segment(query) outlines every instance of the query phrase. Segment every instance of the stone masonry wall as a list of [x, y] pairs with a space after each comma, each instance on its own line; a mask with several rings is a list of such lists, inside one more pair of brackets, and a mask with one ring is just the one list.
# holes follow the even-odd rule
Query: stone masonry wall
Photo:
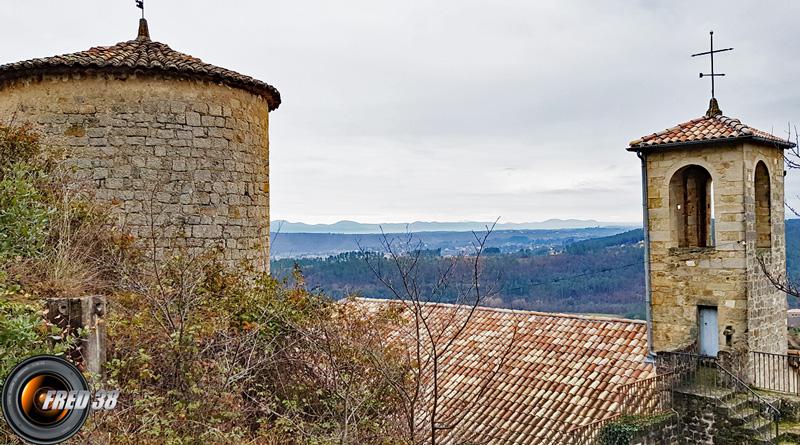
[[[746, 346], [747, 312], [745, 260], [744, 246], [738, 242], [744, 239], [744, 211], [742, 195], [743, 186], [741, 148], [727, 146], [722, 149], [715, 147], [666, 150], [647, 155], [651, 275], [653, 335], [655, 351], [679, 349], [695, 343], [697, 335], [697, 305], [717, 306], [721, 339], [725, 339], [721, 330], [730, 325], [735, 332], [732, 338], [732, 346]], [[713, 183], [715, 218], [715, 246], [706, 248], [680, 247], [672, 218], [670, 196], [669, 184], [674, 173], [688, 165], [699, 165], [710, 173]]]
[[[782, 149], [763, 147], [746, 144], [744, 148], [744, 158], [745, 176], [749, 179], [745, 192], [748, 290], [749, 350], [785, 354], [788, 348], [786, 318], [787, 303], [786, 295], [775, 288], [770, 282], [758, 261], [758, 257], [762, 258], [771, 276], [786, 276], [786, 264], [784, 218], [784, 165]], [[769, 173], [770, 187], [771, 248], [757, 248], [758, 235], [756, 228], [755, 170], [759, 161], [764, 162]]]
[[[718, 307], [720, 350], [727, 351], [754, 349], [779, 352], [786, 344], [785, 337], [781, 340], [781, 332], [785, 333], [785, 299], [758, 276], [753, 265], [755, 258], [755, 208], [753, 204], [753, 170], [757, 158], [765, 158], [772, 178], [772, 250], [766, 249], [775, 271], [785, 270], [785, 254], [783, 230], [782, 167], [775, 168], [776, 162], [782, 164], [782, 155], [778, 149], [763, 149], [749, 144], [702, 146], [694, 146], [658, 151], [647, 155], [648, 183], [648, 205], [650, 214], [652, 313], [654, 347], [656, 351], [679, 349], [696, 343], [698, 327], [698, 305]], [[698, 165], [706, 169], [712, 177], [715, 220], [714, 247], [679, 247], [671, 206], [678, 204], [670, 200], [670, 180], [675, 172], [688, 165]]]
[[630, 445], [678, 445], [680, 442], [678, 435], [679, 431], [678, 416], [675, 413], [657, 424], [653, 425], [638, 433], [630, 440]]
[[268, 270], [269, 242], [268, 104], [264, 99], [244, 91], [213, 83], [151, 76], [88, 75], [52, 76], [0, 85], [0, 122], [19, 124], [29, 123], [42, 134], [44, 144], [66, 151], [77, 178], [92, 181], [98, 198], [117, 205], [121, 224], [140, 239], [149, 239], [152, 215], [157, 235], [164, 235], [158, 249], [183, 244], [193, 249], [222, 242], [226, 259], [231, 265], [246, 261], [263, 270]]
[[715, 398], [677, 391], [673, 395], [674, 408], [678, 415], [677, 436], [680, 444], [691, 445], [742, 445], [756, 443], [753, 433], [732, 422], [728, 414]]

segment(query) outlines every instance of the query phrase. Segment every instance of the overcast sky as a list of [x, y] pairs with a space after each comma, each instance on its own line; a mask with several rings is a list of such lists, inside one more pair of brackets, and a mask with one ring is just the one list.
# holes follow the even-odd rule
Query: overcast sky
[[[715, 44], [736, 49], [716, 57], [716, 68], [728, 75], [717, 83], [717, 96], [724, 114], [784, 137], [787, 122], [800, 123], [800, 1], [686, 1], [400, 0], [308, 0], [274, 1], [146, 0], [152, 38], [209, 62], [259, 78], [279, 88], [284, 102], [270, 117], [272, 218], [321, 224], [346, 219], [368, 222], [492, 220], [523, 222], [557, 218], [590, 218], [606, 221], [641, 221], [639, 160], [624, 150], [630, 140], [704, 114], [711, 86], [697, 74], [708, 69], [708, 62], [688, 55], [708, 49], [708, 30], [715, 30]], [[138, 19], [133, 0], [7, 0], [0, 12], [0, 64], [75, 51], [134, 38]], [[789, 177], [788, 194], [800, 194], [800, 174]]]

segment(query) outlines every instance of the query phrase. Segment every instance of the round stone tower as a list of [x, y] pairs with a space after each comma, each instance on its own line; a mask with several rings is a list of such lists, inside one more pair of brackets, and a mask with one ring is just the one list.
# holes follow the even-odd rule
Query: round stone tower
[[137, 39], [106, 47], [95, 47], [86, 51], [0, 66], [0, 118], [3, 123], [29, 124], [39, 132], [45, 145], [64, 150], [79, 179], [92, 180], [98, 198], [117, 205], [121, 222], [136, 237], [149, 239], [155, 226], [159, 249], [182, 243], [191, 248], [223, 242], [225, 259], [232, 265], [246, 260], [262, 270], [269, 270], [269, 165], [268, 114], [280, 105], [280, 94], [274, 87], [253, 78], [203, 62], [150, 39], [147, 21], [141, 19]]

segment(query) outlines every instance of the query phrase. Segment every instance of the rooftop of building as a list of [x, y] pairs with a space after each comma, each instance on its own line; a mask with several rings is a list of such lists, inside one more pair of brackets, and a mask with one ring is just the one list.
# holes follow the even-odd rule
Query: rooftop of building
[[[440, 419], [445, 423], [458, 421], [460, 425], [469, 425], [469, 430], [479, 432], [482, 443], [524, 444], [539, 443], [562, 443], [569, 430], [619, 414], [618, 389], [625, 384], [655, 376], [655, 366], [647, 361], [647, 334], [645, 321], [617, 318], [478, 307], [463, 333], [459, 335], [440, 363]], [[424, 307], [430, 323], [458, 324], [459, 317], [464, 317], [470, 307], [426, 302]], [[402, 312], [403, 304], [392, 300], [358, 299], [364, 304], [379, 307], [389, 304], [397, 305]], [[457, 443], [465, 438], [449, 437], [442, 443]], [[400, 338], [411, 334], [400, 332]]]
[[152, 73], [219, 83], [245, 90], [265, 98], [268, 102], [270, 111], [277, 109], [281, 102], [280, 94], [276, 88], [264, 82], [242, 74], [206, 63], [195, 57], [171, 49], [168, 45], [151, 40], [148, 25], [145, 19], [141, 19], [137, 39], [118, 43], [112, 46], [98, 46], [85, 51], [44, 58], [39, 58], [0, 66], [0, 82], [46, 74], [100, 72], [132, 74], [139, 73]]
[[764, 144], [768, 144], [784, 149], [794, 147], [796, 144], [745, 124], [738, 119], [727, 117], [722, 114], [716, 99], [711, 99], [709, 109], [704, 116], [640, 138], [631, 142], [628, 148], [629, 151], [642, 151], [667, 148], [684, 145], [716, 143], [729, 141], [750, 140]]

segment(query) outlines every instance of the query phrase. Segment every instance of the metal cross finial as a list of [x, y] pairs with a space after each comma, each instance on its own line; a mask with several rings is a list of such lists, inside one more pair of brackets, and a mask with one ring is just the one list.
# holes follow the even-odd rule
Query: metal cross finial
[[726, 76], [722, 73], [715, 73], [714, 68], [714, 54], [716, 53], [728, 51], [733, 50], [733, 48], [727, 48], [723, 49], [715, 50], [713, 44], [713, 31], [710, 31], [710, 51], [694, 54], [693, 53], [691, 57], [706, 55], [710, 55], [711, 63], [711, 74], [705, 74], [701, 72], [699, 75], [700, 78], [707, 76], [711, 77], [712, 93], [712, 99], [715, 99], [715, 83], [714, 78], [717, 76]]
[[142, 19], [146, 18], [145, 17], [144, 0], [135, 0], [135, 1], [137, 8], [138, 8], [142, 10]]

